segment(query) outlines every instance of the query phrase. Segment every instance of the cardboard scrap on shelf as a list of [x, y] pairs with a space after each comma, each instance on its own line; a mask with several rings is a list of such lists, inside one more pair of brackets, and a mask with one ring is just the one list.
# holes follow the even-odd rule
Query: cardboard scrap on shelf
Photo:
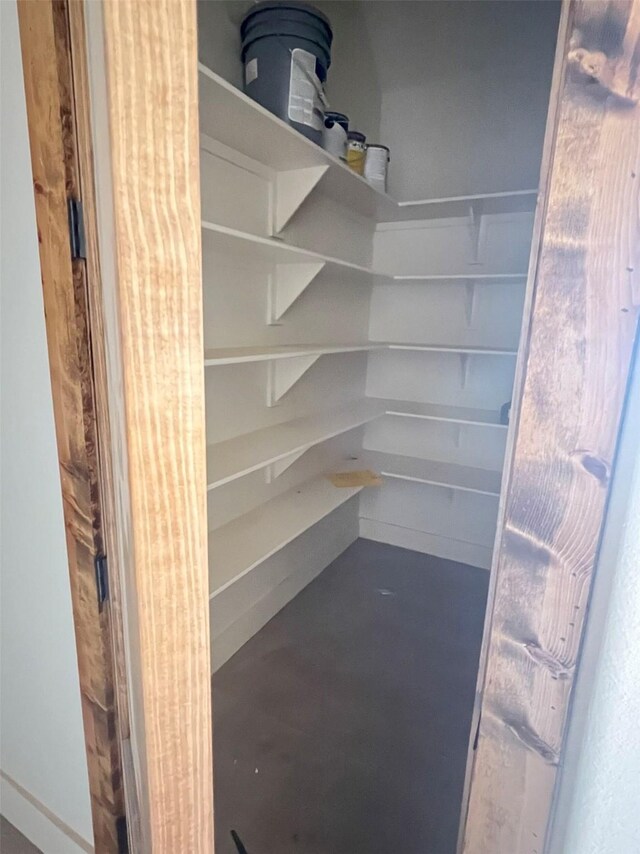
[[359, 470], [357, 471], [348, 471], [329, 474], [327, 477], [335, 487], [342, 488], [381, 486], [383, 482], [382, 478], [376, 472], [369, 470]]

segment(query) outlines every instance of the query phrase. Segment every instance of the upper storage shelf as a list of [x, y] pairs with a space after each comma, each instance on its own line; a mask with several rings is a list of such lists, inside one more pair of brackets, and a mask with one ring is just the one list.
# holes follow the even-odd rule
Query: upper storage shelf
[[471, 211], [483, 214], [534, 210], [538, 190], [531, 189], [499, 193], [399, 202], [374, 188], [337, 158], [309, 140], [201, 63], [199, 67], [200, 95], [200, 129], [202, 133], [278, 172], [287, 172], [314, 167], [328, 167], [319, 185], [323, 192], [353, 210], [378, 222], [403, 221], [465, 216]]

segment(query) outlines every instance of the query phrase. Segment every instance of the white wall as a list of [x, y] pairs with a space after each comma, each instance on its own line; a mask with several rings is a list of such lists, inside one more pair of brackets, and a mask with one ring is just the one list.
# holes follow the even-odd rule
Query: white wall
[[391, 147], [390, 190], [395, 197], [405, 200], [537, 187], [559, 13], [559, 3], [521, 0], [439, 2], [435, 0], [384, 0], [364, 3], [365, 18], [382, 89], [381, 142]]
[[1, 262], [1, 465], [2, 469], [1, 522], [1, 753], [2, 813], [47, 854], [65, 854], [88, 849], [88, 842], [79, 847], [46, 815], [47, 811], [86, 841], [92, 839], [91, 818], [62, 509], [50, 387], [20, 51], [15, 2], [1, 2], [1, 26], [2, 139], [1, 144], [2, 257]]
[[640, 835], [640, 654], [640, 498], [640, 360], [637, 354], [635, 372], [630, 385], [627, 410], [616, 467], [576, 685], [558, 794], [555, 822], [550, 841], [549, 854], [637, 854]]

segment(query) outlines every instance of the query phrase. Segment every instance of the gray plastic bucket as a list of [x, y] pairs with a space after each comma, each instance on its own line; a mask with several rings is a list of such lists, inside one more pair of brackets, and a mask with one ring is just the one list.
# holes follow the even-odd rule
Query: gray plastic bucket
[[328, 18], [309, 4], [293, 2], [270, 2], [266, 1], [254, 5], [245, 16], [241, 24], [242, 58], [244, 65], [245, 92], [264, 107], [317, 143], [321, 141], [324, 122], [324, 85], [331, 60], [332, 29]]

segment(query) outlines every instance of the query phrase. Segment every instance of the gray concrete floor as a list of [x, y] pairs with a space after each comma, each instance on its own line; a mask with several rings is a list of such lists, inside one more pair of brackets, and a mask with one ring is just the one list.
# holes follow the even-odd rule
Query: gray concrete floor
[[41, 854], [40, 849], [38, 849], [11, 824], [5, 818], [0, 815], [0, 854]]
[[250, 854], [454, 854], [488, 578], [483, 570], [360, 539], [308, 586], [217, 672], [214, 678], [214, 722], [216, 854], [237, 854], [229, 832], [235, 828]]

